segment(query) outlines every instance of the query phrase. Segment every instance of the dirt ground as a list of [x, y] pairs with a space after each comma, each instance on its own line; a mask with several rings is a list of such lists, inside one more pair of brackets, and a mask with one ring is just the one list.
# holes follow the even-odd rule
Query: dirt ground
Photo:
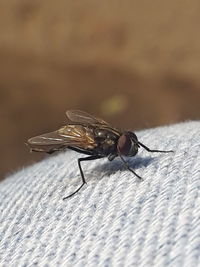
[[200, 17], [200, 2], [196, 0], [186, 1], [126, 1], [66, 1], [62, 0], [52, 1], [3, 0], [0, 4], [0, 114], [1, 120], [0, 143], [1, 153], [0, 176], [2, 178], [20, 168], [41, 159], [45, 155], [30, 154], [24, 143], [30, 137], [53, 130], [66, 123], [65, 111], [69, 109], [82, 109], [103, 118], [116, 126], [123, 128], [135, 130], [200, 118], [200, 37], [199, 33]]

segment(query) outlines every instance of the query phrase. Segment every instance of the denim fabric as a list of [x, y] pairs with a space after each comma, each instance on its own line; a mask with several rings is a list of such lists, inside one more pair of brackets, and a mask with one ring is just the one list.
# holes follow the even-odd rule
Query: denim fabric
[[78, 157], [85, 156], [74, 152], [68, 151], [49, 156], [45, 160], [22, 169], [0, 183], [0, 266], [96, 266], [200, 266], [200, 126], [200, 122], [194, 121], [137, 132], [139, 140], [152, 149], [173, 149], [175, 153], [149, 153], [140, 147], [138, 155], [132, 158], [127, 158], [128, 164], [144, 179], [141, 181], [125, 168], [119, 158], [110, 163], [106, 158], [82, 163], [87, 183], [80, 192], [64, 202], [62, 198], [73, 192], [81, 182], [77, 161]]

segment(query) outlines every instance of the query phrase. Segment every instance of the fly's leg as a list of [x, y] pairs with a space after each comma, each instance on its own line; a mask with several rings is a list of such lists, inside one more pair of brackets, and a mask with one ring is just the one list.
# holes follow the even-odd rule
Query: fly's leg
[[83, 158], [79, 158], [78, 160], [78, 164], [82, 180], [82, 182], [81, 186], [79, 186], [77, 190], [74, 191], [74, 192], [67, 196], [62, 199], [64, 200], [71, 197], [77, 193], [84, 185], [85, 183], [86, 185], [86, 182], [83, 171], [81, 165], [81, 161], [86, 161], [98, 159], [103, 157], [99, 155], [93, 155], [88, 157]]
[[149, 148], [140, 142], [137, 143], [143, 147], [143, 148], [149, 152], [155, 152], [166, 153], [170, 153], [175, 151], [172, 150], [167, 151], [161, 150], [153, 150]]
[[128, 164], [122, 156], [120, 152], [119, 155], [124, 164], [125, 167], [130, 171], [138, 178], [142, 180], [142, 177], [137, 174]]

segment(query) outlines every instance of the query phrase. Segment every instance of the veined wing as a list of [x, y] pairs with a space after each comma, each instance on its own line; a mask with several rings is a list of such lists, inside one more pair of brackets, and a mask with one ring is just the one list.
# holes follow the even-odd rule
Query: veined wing
[[83, 111], [77, 110], [70, 110], [66, 112], [67, 117], [72, 121], [74, 122], [86, 124], [90, 124], [101, 125], [109, 126], [109, 124], [103, 120], [94, 116], [91, 115]]
[[94, 148], [95, 146], [95, 142], [92, 133], [91, 129], [88, 128], [80, 125], [66, 125], [56, 131], [40, 135], [32, 138], [28, 140], [28, 144], [31, 149], [37, 151], [42, 151], [46, 152], [58, 150], [64, 147], [70, 146], [73, 147], [77, 147], [81, 149], [85, 149], [85, 150]]

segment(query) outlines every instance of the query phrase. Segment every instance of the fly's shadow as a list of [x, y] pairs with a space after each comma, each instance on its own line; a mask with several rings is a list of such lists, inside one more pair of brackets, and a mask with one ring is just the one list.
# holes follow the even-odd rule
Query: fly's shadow
[[[95, 168], [94, 166], [93, 172], [106, 175], [110, 175], [118, 172], [119, 171], [123, 171], [121, 172], [127, 171], [127, 167], [124, 164], [120, 159], [121, 158], [118, 158], [113, 161], [108, 161], [102, 164], [98, 164]], [[127, 162], [129, 166], [129, 167], [135, 170], [139, 169], [143, 167], [147, 167], [149, 165], [153, 162], [154, 158], [150, 157], [144, 157], [146, 158], [138, 157], [133, 160], [129, 158], [128, 160], [127, 158]]]

